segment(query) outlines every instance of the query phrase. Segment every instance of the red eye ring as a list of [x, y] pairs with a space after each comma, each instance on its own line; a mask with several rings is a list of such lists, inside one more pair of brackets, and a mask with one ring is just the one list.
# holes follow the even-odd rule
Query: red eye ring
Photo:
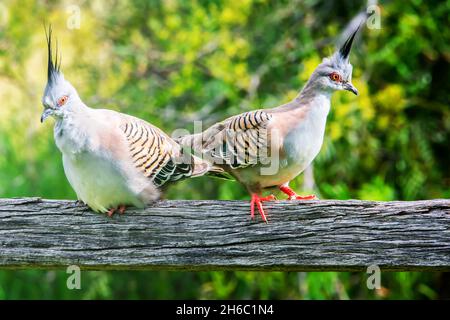
[[68, 96], [65, 95], [65, 96], [60, 97], [57, 102], [57, 105], [60, 107], [64, 105], [67, 101], [68, 100]]
[[342, 81], [342, 77], [337, 73], [335, 72], [331, 72], [329, 76], [331, 80], [336, 82], [340, 82]]

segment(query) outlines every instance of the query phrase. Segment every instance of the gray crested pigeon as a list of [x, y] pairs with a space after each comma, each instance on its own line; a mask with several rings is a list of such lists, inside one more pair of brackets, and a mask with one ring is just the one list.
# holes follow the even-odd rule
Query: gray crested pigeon
[[[262, 197], [262, 190], [277, 187], [291, 199], [306, 200], [317, 199], [314, 195], [301, 197], [289, 187], [289, 182], [304, 171], [318, 154], [322, 146], [327, 116], [330, 109], [330, 100], [333, 92], [340, 90], [347, 90], [357, 95], [358, 91], [351, 82], [352, 72], [352, 66], [349, 61], [349, 55], [358, 27], [351, 34], [339, 49], [329, 57], [323, 59], [314, 71], [300, 93], [292, 101], [271, 109], [262, 109], [243, 113], [229, 118], [210, 127], [201, 133], [183, 136], [176, 140], [185, 148], [190, 148], [193, 153], [208, 159], [216, 165], [221, 167], [228, 173], [245, 186], [251, 195], [251, 217], [254, 218], [254, 211], [256, 205], [263, 220], [268, 222], [262, 205], [264, 201], [276, 200], [274, 196]], [[275, 162], [276, 170], [271, 174], [263, 174], [263, 169]]]
[[44, 108], [41, 118], [41, 123], [50, 116], [55, 117], [54, 138], [57, 146], [62, 153], [64, 170], [67, 178], [78, 198], [96, 212], [107, 212], [110, 217], [117, 209], [122, 214], [128, 204], [141, 208], [151, 201], [159, 198], [161, 193], [160, 189], [167, 183], [189, 177], [199, 176], [211, 171], [219, 174], [223, 169], [212, 167], [209, 163], [191, 155], [183, 155], [180, 145], [158, 128], [138, 118], [110, 110], [90, 108], [81, 100], [75, 88], [65, 79], [58, 63], [58, 49], [56, 44], [56, 59], [53, 63], [52, 44], [52, 26], [46, 34], [48, 51], [48, 78], [42, 101]]

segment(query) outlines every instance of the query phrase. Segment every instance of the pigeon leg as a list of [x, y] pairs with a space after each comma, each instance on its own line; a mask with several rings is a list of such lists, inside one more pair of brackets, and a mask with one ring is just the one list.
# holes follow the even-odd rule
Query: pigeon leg
[[115, 212], [117, 209], [116, 208], [112, 208], [108, 210], [107, 215], [110, 217], [112, 217]]
[[314, 200], [318, 198], [314, 195], [300, 196], [296, 194], [296, 192], [291, 189], [288, 185], [289, 184], [284, 184], [279, 187], [280, 191], [281, 191], [287, 195], [288, 195], [288, 200]]
[[275, 196], [274, 195], [270, 195], [266, 197], [261, 197], [257, 194], [256, 193], [252, 193], [251, 204], [251, 218], [254, 219], [255, 204], [257, 207], [263, 221], [267, 223], [267, 219], [262, 204], [262, 202], [276, 200]]
[[118, 209], [118, 210], [120, 214], [124, 214], [126, 209], [126, 206], [124, 205], [120, 205]]

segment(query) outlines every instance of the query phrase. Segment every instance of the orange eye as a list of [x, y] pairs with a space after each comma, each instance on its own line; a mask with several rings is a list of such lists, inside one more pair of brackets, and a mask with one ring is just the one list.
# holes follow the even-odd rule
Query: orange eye
[[332, 72], [329, 76], [331, 80], [337, 82], [341, 82], [342, 80], [341, 76], [337, 73], [336, 72]]
[[68, 100], [68, 96], [64, 96], [60, 97], [57, 103], [59, 107], [63, 106], [67, 101]]

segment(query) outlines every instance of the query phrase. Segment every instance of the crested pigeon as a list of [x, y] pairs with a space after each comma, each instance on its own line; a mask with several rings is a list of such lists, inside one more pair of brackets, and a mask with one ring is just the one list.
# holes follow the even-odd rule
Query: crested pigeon
[[[318, 154], [322, 146], [327, 116], [330, 109], [330, 101], [332, 93], [339, 90], [347, 90], [357, 95], [358, 91], [351, 82], [352, 74], [352, 66], [349, 61], [349, 55], [358, 27], [351, 34], [337, 51], [318, 65], [301, 91], [292, 101], [271, 109], [262, 109], [243, 113], [229, 118], [212, 126], [200, 133], [180, 137], [176, 140], [185, 148], [190, 148], [193, 153], [209, 159], [216, 165], [220, 166], [228, 173], [245, 186], [251, 195], [251, 217], [253, 218], [256, 205], [263, 221], [268, 222], [261, 202], [277, 199], [273, 195], [262, 197], [262, 190], [276, 187], [288, 196], [288, 199], [307, 200], [317, 199], [314, 195], [301, 197], [289, 187], [289, 182], [304, 171]], [[268, 165], [273, 166], [276, 170], [263, 172]]]
[[106, 213], [110, 216], [116, 211], [123, 213], [126, 205], [141, 207], [160, 197], [161, 189], [166, 183], [189, 177], [199, 176], [211, 171], [221, 172], [223, 169], [211, 167], [209, 163], [191, 155], [183, 155], [180, 145], [158, 128], [143, 120], [111, 110], [101, 109], [93, 109], [84, 104], [74, 87], [65, 79], [58, 63], [58, 49], [56, 44], [56, 58], [53, 62], [52, 45], [52, 31], [51, 25], [46, 33], [48, 54], [48, 78], [42, 101], [44, 108], [41, 118], [41, 123], [50, 116], [55, 117], [54, 138], [57, 146], [62, 153], [64, 170], [69, 183], [75, 191], [79, 200], [83, 202], [96, 212]]

